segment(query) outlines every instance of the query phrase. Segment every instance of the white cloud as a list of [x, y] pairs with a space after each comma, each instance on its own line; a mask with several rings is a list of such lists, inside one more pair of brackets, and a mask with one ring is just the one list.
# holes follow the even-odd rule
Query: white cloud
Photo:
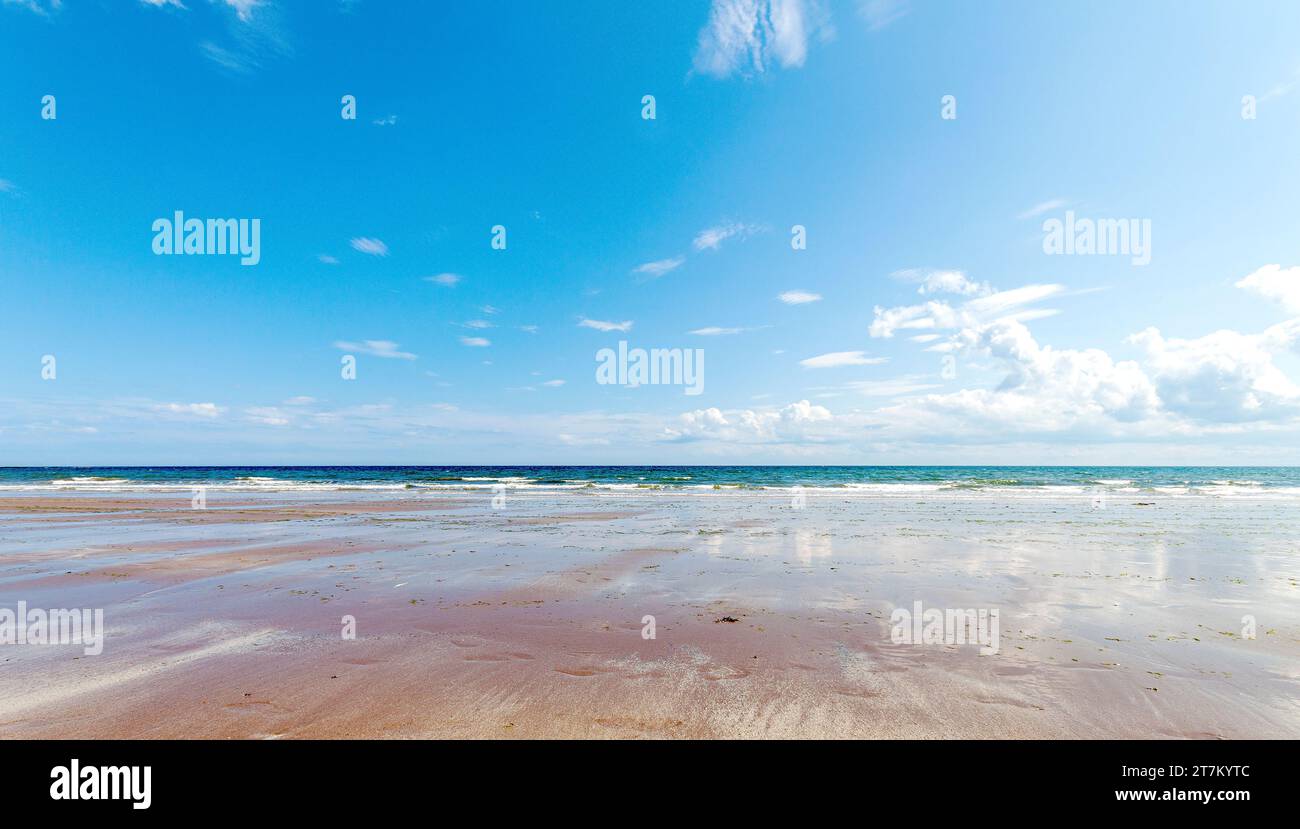
[[199, 44], [200, 53], [205, 57], [223, 68], [239, 74], [248, 74], [258, 67], [257, 61], [251, 58], [246, 54], [230, 50], [209, 41], [204, 41]]
[[391, 114], [387, 116], [373, 121], [371, 122], [375, 125], [384, 126], [391, 126], [396, 124], [399, 118], [395, 115]]
[[554, 379], [543, 382], [542, 385], [549, 387], [559, 387], [565, 385], [566, 381], [562, 379]]
[[693, 330], [687, 333], [702, 336], [711, 336], [732, 335], [744, 332], [747, 329], [739, 327], [727, 328], [713, 326]]
[[680, 415], [676, 424], [665, 429], [665, 437], [671, 440], [695, 440], [708, 439], [730, 442], [760, 443], [767, 442], [794, 442], [817, 439], [818, 427], [830, 423], [834, 418], [828, 409], [803, 400], [778, 409], [729, 411], [725, 413], [716, 407], [691, 411]]
[[381, 240], [374, 238], [363, 237], [353, 238], [350, 242], [351, 246], [354, 250], [374, 256], [387, 257], [389, 253], [387, 245]]
[[582, 318], [578, 324], [581, 327], [586, 327], [605, 332], [615, 331], [624, 332], [630, 331], [633, 325], [633, 321], [614, 322]]
[[757, 226], [733, 222], [708, 228], [699, 232], [692, 242], [694, 248], [698, 251], [719, 249], [722, 242], [730, 238], [744, 239], [761, 229]]
[[1041, 301], [1064, 291], [1063, 286], [1053, 284], [1025, 286], [1005, 291], [999, 291], [972, 299], [955, 309], [944, 301], [932, 300], [920, 305], [902, 306], [887, 309], [877, 306], [874, 310], [874, 318], [869, 328], [870, 337], [889, 338], [898, 330], [975, 328], [1001, 318], [1027, 321], [1057, 314], [1054, 309], [1026, 309], [1022, 307]]
[[473, 347], [487, 347], [491, 344], [488, 339], [480, 337], [461, 337], [460, 341], [463, 345]]
[[707, 24], [700, 30], [694, 61], [694, 70], [722, 78], [738, 72], [744, 75], [751, 72], [762, 73], [775, 63], [785, 68], [801, 67], [806, 60], [809, 36], [814, 35], [828, 40], [833, 34], [828, 15], [816, 0], [713, 0]]
[[908, 13], [908, 0], [859, 0], [858, 6], [860, 15], [866, 20], [869, 29], [873, 31], [882, 29]]
[[949, 293], [967, 296], [978, 295], [987, 295], [993, 293], [993, 288], [987, 283], [977, 283], [969, 280], [962, 271], [951, 270], [907, 269], [896, 271], [890, 275], [894, 278], [919, 285], [917, 292], [922, 295], [938, 293]]
[[790, 290], [782, 293], [777, 298], [784, 303], [793, 305], [810, 303], [822, 300], [822, 295], [815, 293], [799, 290]]
[[248, 407], [244, 411], [249, 420], [267, 425], [282, 426], [290, 424], [291, 420], [290, 415], [277, 407]]
[[807, 368], [828, 368], [859, 365], [874, 365], [886, 363], [888, 358], [880, 357], [867, 357], [863, 351], [846, 351], [828, 353], [800, 360], [800, 364]]
[[1166, 339], [1154, 326], [1134, 335], [1128, 340], [1146, 349], [1146, 360], [1165, 409], [1196, 420], [1219, 422], [1253, 421], [1296, 416], [1300, 411], [1300, 389], [1273, 362], [1273, 353], [1294, 347], [1300, 337], [1300, 318], [1273, 326], [1259, 334], [1251, 335], [1229, 330], [1220, 330], [1196, 339]]
[[634, 269], [634, 273], [642, 274], [652, 279], [660, 277], [674, 270], [684, 263], [685, 258], [679, 256], [645, 263]]
[[963, 329], [961, 349], [964, 354], [994, 357], [1009, 371], [997, 388], [967, 388], [953, 393], [923, 395], [880, 409], [875, 413], [895, 434], [943, 435], [953, 441], [1067, 432], [1107, 435], [1123, 424], [1135, 424], [1158, 415], [1160, 402], [1154, 386], [1135, 361], [1115, 362], [1101, 349], [1061, 350], [1039, 345], [1021, 322], [1002, 319], [977, 329]]
[[384, 340], [366, 340], [360, 343], [341, 341], [336, 341], [333, 346], [343, 351], [359, 353], [382, 358], [414, 360], [418, 356], [414, 354], [398, 350], [398, 343]]
[[455, 273], [445, 272], [436, 275], [423, 277], [424, 280], [440, 285], [448, 287], [454, 287], [464, 278], [460, 275]]
[[1027, 220], [1051, 211], [1059, 209], [1066, 206], [1069, 202], [1061, 198], [1054, 198], [1049, 200], [1039, 203], [1017, 215], [1016, 219], [1023, 220]]
[[339, 264], [339, 260], [333, 256], [324, 254], [322, 254], [317, 257], [318, 261], [324, 264], [333, 265]]
[[852, 381], [844, 384], [844, 388], [857, 392], [865, 396], [880, 397], [891, 397], [939, 388], [939, 384], [925, 382], [924, 379], [913, 376], [906, 376], [898, 378], [882, 380], [862, 380]]
[[202, 403], [168, 403], [155, 405], [155, 410], [161, 413], [200, 417], [209, 419], [218, 417], [224, 409], [210, 402]]
[[48, 0], [44, 4], [38, 0], [4, 0], [4, 5], [16, 5], [43, 16], [48, 16], [50, 11], [57, 11], [61, 9], [62, 5], [62, 0]]
[[1288, 312], [1300, 314], [1300, 266], [1294, 266], [1284, 269], [1278, 264], [1270, 264], [1260, 268], [1235, 283], [1235, 287], [1246, 289], [1266, 298], [1279, 302]]
[[485, 320], [469, 320], [463, 324], [465, 327], [473, 329], [489, 329], [495, 327], [493, 323]]
[[253, 10], [262, 4], [262, 0], [224, 0], [224, 4], [234, 9], [238, 17], [242, 21], [247, 22], [252, 19]]

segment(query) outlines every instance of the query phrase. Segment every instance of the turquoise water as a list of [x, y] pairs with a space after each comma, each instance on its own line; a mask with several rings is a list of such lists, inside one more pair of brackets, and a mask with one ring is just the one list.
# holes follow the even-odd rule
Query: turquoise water
[[1300, 467], [875, 466], [269, 466], [246, 467], [0, 467], [0, 490], [97, 490], [176, 489], [197, 486], [257, 490], [364, 489], [468, 489], [506, 485], [513, 488], [598, 489], [664, 488], [669, 489], [791, 488], [800, 487], [895, 492], [945, 490], [1044, 490], [1105, 487], [1113, 490], [1223, 494], [1262, 492], [1300, 494]]

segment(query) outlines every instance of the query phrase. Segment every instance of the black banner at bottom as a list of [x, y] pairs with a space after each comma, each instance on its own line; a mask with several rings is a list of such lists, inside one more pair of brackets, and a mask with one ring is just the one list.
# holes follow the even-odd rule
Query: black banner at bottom
[[1294, 770], [1293, 742], [725, 742], [653, 743], [367, 741], [241, 742], [169, 741], [7, 741], [3, 789], [6, 805], [31, 807], [35, 814], [91, 816], [110, 813], [129, 820], [161, 815], [337, 817], [340, 810], [404, 810], [457, 803], [495, 817], [506, 811], [542, 816], [569, 799], [567, 810], [608, 804], [643, 817], [658, 812], [681, 817], [682, 795], [716, 800], [721, 808], [765, 808], [794, 796], [805, 807], [843, 808], [845, 798], [916, 805], [928, 814], [979, 815], [994, 799], [1004, 805], [1057, 807], [1065, 814], [1158, 814], [1195, 808], [1215, 817], [1236, 816], [1257, 805], [1276, 809], [1292, 802], [1283, 786]]

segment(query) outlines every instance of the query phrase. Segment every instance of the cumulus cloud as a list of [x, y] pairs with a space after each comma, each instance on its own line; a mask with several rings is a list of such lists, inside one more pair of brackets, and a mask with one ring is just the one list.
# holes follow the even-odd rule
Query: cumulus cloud
[[1274, 353], [1294, 347], [1300, 335], [1300, 318], [1271, 327], [1260, 334], [1251, 335], [1229, 330], [1220, 330], [1196, 339], [1165, 338], [1156, 328], [1149, 328], [1128, 339], [1146, 350], [1146, 360], [1164, 408], [1199, 421], [1234, 422], [1294, 417], [1300, 410], [1300, 389], [1273, 362]]
[[890, 274], [893, 278], [919, 285], [917, 293], [923, 295], [939, 293], [947, 293], [968, 296], [984, 296], [994, 292], [992, 287], [987, 283], [977, 283], [967, 278], [962, 271], [951, 270], [905, 269]]
[[665, 429], [665, 436], [671, 440], [693, 440], [710, 439], [731, 442], [780, 442], [799, 441], [817, 438], [816, 426], [829, 423], [834, 418], [829, 410], [803, 399], [779, 409], [755, 410], [750, 409], [724, 412], [716, 407], [691, 411], [680, 415], [676, 424]]
[[1300, 265], [1283, 269], [1279, 264], [1270, 264], [1260, 268], [1235, 283], [1236, 287], [1245, 289], [1261, 296], [1278, 302], [1290, 313], [1300, 314]]

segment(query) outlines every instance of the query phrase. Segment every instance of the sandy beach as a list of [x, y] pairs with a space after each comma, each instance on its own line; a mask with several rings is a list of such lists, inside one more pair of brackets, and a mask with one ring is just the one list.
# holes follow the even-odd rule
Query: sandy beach
[[[512, 492], [494, 505], [492, 493], [302, 492], [210, 492], [203, 510], [178, 493], [6, 493], [0, 497], [0, 608], [103, 608], [106, 629], [102, 654], [87, 655], [76, 645], [0, 645], [0, 738], [713, 738], [1300, 738], [1300, 498], [1115, 496], [1100, 510], [1085, 497], [948, 492], [898, 495], [810, 492], [799, 509], [786, 493]], [[894, 643], [890, 613], [919, 601], [929, 608], [995, 608], [1000, 614], [999, 652], [983, 656], [974, 645]], [[345, 638], [344, 616], [355, 619], [355, 638]], [[1246, 615], [1258, 622], [1254, 639], [1242, 627]]]

